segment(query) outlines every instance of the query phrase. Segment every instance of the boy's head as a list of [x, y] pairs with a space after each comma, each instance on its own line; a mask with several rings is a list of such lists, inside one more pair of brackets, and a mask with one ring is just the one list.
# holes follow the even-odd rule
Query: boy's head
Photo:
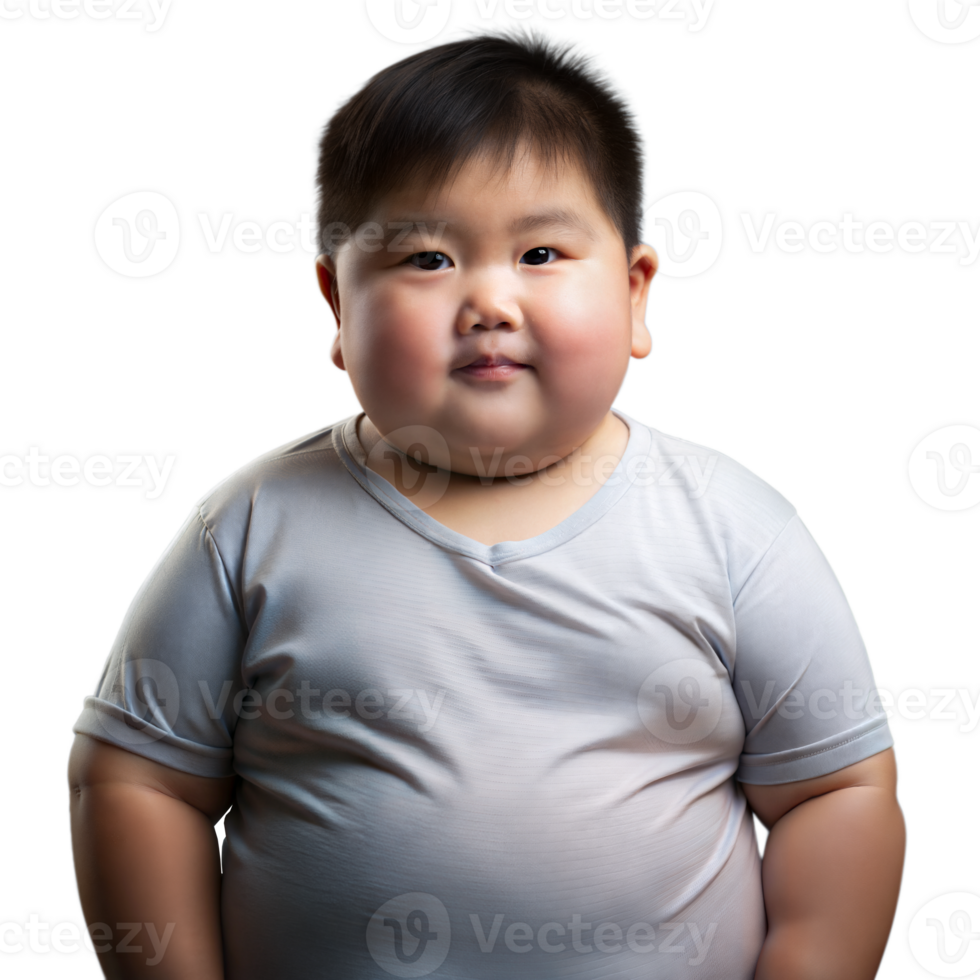
[[451, 469], [477, 474], [487, 460], [525, 456], [534, 470], [581, 445], [606, 417], [631, 356], [646, 356], [650, 341], [643, 322], [647, 290], [657, 262], [652, 249], [639, 243], [642, 167], [638, 137], [624, 105], [576, 57], [541, 40], [482, 36], [422, 51], [377, 74], [330, 121], [322, 138], [319, 171], [320, 284], [338, 319], [333, 361], [349, 371], [356, 394], [371, 421], [386, 436], [404, 427], [432, 427], [446, 442]]
[[581, 38], [559, 34], [537, 23], [497, 23], [487, 25], [467, 24], [390, 61], [336, 98], [311, 135], [310, 205], [319, 228], [321, 250], [331, 253], [363, 222], [373, 203], [390, 191], [414, 181], [424, 191], [443, 185], [474, 155], [487, 153], [506, 170], [519, 147], [527, 145], [550, 166], [564, 159], [576, 161], [584, 169], [604, 210], [619, 231], [628, 255], [639, 242], [640, 226], [650, 198], [651, 149], [637, 101], [603, 56]]

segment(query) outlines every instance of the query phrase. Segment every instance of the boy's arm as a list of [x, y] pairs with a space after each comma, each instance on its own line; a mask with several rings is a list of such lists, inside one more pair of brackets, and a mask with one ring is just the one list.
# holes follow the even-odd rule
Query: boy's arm
[[896, 770], [893, 750], [889, 749], [848, 767], [822, 777], [772, 786], [741, 784], [750, 807], [770, 830], [763, 862], [763, 890], [769, 930], [756, 968], [755, 980], [873, 980], [884, 950], [898, 898], [905, 847], [905, 825], [896, 797]]
[[184, 773], [82, 734], [76, 736], [69, 762], [72, 840], [80, 898], [104, 972], [110, 980], [147, 977], [169, 980], [223, 980], [223, 961], [220, 916], [220, 863], [214, 825], [232, 803], [235, 777], [207, 778]]

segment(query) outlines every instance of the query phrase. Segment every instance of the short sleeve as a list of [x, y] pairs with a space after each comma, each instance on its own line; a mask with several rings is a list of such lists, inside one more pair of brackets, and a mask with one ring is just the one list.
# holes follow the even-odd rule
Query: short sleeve
[[847, 767], [893, 745], [885, 716], [877, 699], [870, 662], [853, 615], [831, 567], [798, 516], [792, 517], [749, 575], [734, 599], [735, 635], [734, 691], [743, 715], [747, 735], [735, 778], [749, 784], [776, 784], [817, 777]]
[[188, 519], [133, 600], [110, 653], [95, 694], [86, 698], [83, 710], [73, 729], [173, 768], [197, 775], [214, 777], [231, 776], [236, 697], [247, 688], [241, 677], [241, 657], [247, 634], [240, 617], [234, 591], [214, 539], [197, 510]]

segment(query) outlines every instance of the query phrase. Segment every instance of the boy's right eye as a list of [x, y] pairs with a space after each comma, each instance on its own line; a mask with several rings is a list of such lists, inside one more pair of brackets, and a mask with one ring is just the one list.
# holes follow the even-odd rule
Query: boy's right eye
[[409, 257], [408, 263], [424, 271], [438, 271], [447, 268], [451, 265], [449, 258], [443, 253], [436, 251], [423, 252], [416, 253]]

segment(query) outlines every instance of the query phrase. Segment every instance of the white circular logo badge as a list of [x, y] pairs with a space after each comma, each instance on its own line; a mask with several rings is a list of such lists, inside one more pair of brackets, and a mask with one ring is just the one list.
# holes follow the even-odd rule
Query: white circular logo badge
[[980, 37], [980, 0], [909, 0], [909, 10], [913, 21], [921, 32], [932, 40], [948, 44], [964, 43]]
[[113, 703], [119, 704], [138, 718], [138, 722], [102, 713], [98, 715], [99, 721], [106, 733], [118, 741], [138, 745], [154, 742], [171, 732], [179, 712], [180, 696], [176, 675], [166, 663], [150, 659], [138, 659], [122, 663], [122, 677], [117, 677], [113, 690]]
[[422, 43], [433, 39], [445, 28], [451, 12], [452, 0], [366, 0], [367, 14], [373, 26], [385, 38], [398, 43]]
[[954, 892], [937, 897], [920, 908], [909, 925], [909, 944], [916, 962], [934, 976], [944, 978], [963, 978], [980, 971], [980, 897], [968, 892]]
[[639, 713], [645, 727], [661, 741], [671, 744], [692, 744], [710, 735], [718, 724], [723, 708], [723, 688], [717, 675], [706, 663], [692, 658], [673, 661], [662, 666], [648, 676], [640, 688], [637, 701]]
[[717, 260], [722, 244], [722, 220], [720, 211], [714, 201], [702, 192], [682, 191], [661, 198], [646, 209], [644, 222], [645, 236], [656, 251], [659, 259], [658, 272], [670, 277], [692, 277], [705, 271]]
[[385, 903], [371, 916], [366, 933], [367, 946], [372, 957], [378, 965], [390, 975], [402, 978], [414, 978], [428, 975], [442, 964], [448, 954], [450, 942], [450, 924], [448, 912], [442, 902], [432, 894], [412, 892], [398, 896]]
[[917, 495], [929, 505], [944, 511], [956, 511], [968, 509], [980, 503], [980, 429], [966, 425], [953, 425], [936, 430], [921, 441], [912, 452], [908, 466], [909, 479]]
[[179, 218], [172, 202], [161, 194], [150, 191], [141, 191], [121, 197], [106, 208], [97, 220], [94, 233], [96, 249], [107, 266], [121, 275], [139, 278], [155, 275], [168, 267], [176, 256], [180, 238]]

